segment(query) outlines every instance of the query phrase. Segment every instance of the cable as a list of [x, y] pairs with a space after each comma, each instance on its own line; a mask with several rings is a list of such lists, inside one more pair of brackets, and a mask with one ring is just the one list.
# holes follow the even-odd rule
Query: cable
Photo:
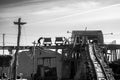
[[24, 35], [20, 35], [23, 37], [20, 37], [24, 40], [25, 37], [25, 43], [28, 43], [26, 32], [26, 27], [21, 28], [23, 29], [22, 34]]
[[2, 34], [9, 35], [16, 35], [18, 34], [8, 33], [0, 33], [0, 35], [4, 35]]

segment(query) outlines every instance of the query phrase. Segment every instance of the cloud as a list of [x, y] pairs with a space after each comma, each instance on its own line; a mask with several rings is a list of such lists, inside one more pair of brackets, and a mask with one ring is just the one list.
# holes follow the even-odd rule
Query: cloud
[[[115, 4], [119, 4], [120, 2], [120, 0], [0, 0], [0, 6], [8, 7], [12, 7], [25, 6], [33, 5], [36, 4], [34, 5], [40, 4], [41, 5], [48, 4], [48, 5], [46, 5], [43, 7], [47, 6], [45, 7], [50, 8], [56, 6], [65, 6], [72, 3], [81, 3], [79, 2], [83, 3], [87, 2], [85, 3], [90, 2], [100, 3], [104, 5], [109, 5], [113, 4], [111, 5]], [[49, 4], [55, 4], [54, 5], [50, 5], [50, 7]]]
[[55, 6], [49, 9], [41, 9], [39, 5], [32, 5], [20, 7], [14, 7], [8, 10], [4, 10], [3, 13], [1, 11], [0, 16], [4, 18], [5, 17], [14, 17], [18, 18], [19, 16], [25, 18], [30, 24], [43, 23], [57, 21], [63, 22], [66, 21], [71, 23], [72, 22], [76, 22], [76, 23], [80, 21], [84, 22], [95, 21], [102, 20], [115, 19], [120, 18], [119, 15], [119, 11], [120, 7], [119, 7], [120, 5], [118, 4], [114, 5], [110, 6], [112, 5], [105, 7], [103, 7], [101, 3], [96, 2], [92, 1], [87, 1], [89, 2], [85, 2], [73, 3], [69, 4], [63, 7], [64, 6]]
[[[107, 1], [99, 0], [48, 0], [39, 0], [41, 1], [35, 0], [25, 0], [23, 1], [10, 4], [14, 4], [9, 7], [5, 5], [5, 7], [0, 7], [0, 24], [2, 24], [1, 27], [2, 25], [4, 29], [0, 29], [3, 32], [8, 32], [9, 29], [9, 31], [15, 33], [15, 30], [17, 30], [17, 27], [14, 25], [13, 24], [13, 21], [16, 21], [19, 16], [22, 17], [22, 21], [26, 21], [28, 24], [24, 25], [26, 26], [21, 29], [26, 28], [27, 35], [28, 34], [32, 32], [32, 36], [34, 34], [38, 36], [40, 35], [38, 34], [49, 34], [48, 31], [51, 34], [58, 35], [55, 33], [61, 33], [61, 34], [67, 30], [80, 29], [80, 26], [76, 27], [74, 27], [74, 25], [78, 25], [90, 23], [92, 24], [97, 22], [102, 21], [104, 21], [100, 23], [106, 24], [104, 22], [105, 21], [120, 19], [119, 13], [120, 15], [120, 6], [118, 3], [116, 6], [117, 1], [117, 0], [115, 0], [116, 2], [115, 2], [111, 0]], [[102, 28], [107, 30], [107, 29], [103, 27], [107, 26], [105, 24]], [[116, 4], [114, 5], [110, 6], [112, 5], [110, 4]], [[13, 25], [15, 28], [13, 30]], [[110, 24], [111, 22], [110, 23], [108, 22], [107, 24]], [[110, 26], [114, 26], [114, 23], [113, 25]], [[92, 26], [94, 26], [93, 24]], [[4, 27], [5, 25], [5, 29]], [[8, 30], [6, 30], [7, 28]], [[71, 27], [68, 27], [69, 26]]]
[[[67, 5], [63, 7], [58, 6], [52, 7], [52, 8], [48, 10], [48, 9], [41, 11], [34, 12], [32, 13], [36, 15], [37, 14], [41, 14], [53, 12], [58, 12], [65, 11], [67, 12], [68, 10], [76, 10], [80, 11], [84, 10], [82, 11], [86, 10], [98, 8], [100, 5], [99, 3], [95, 2], [91, 2], [87, 1], [89, 2], [83, 2], [75, 3], [71, 4], [73, 3]], [[66, 11], [66, 10], [67, 10], [67, 11]]]
[[68, 9], [68, 10], [70, 9], [74, 11], [74, 10], [78, 10], [82, 12], [83, 9], [83, 11], [86, 10], [91, 9], [98, 8], [98, 6], [105, 6], [107, 3], [107, 6], [110, 2], [113, 3], [119, 1], [117, 0], [114, 1], [110, 0], [109, 1], [99, 0], [95, 1], [97, 0], [1, 0], [0, 2], [1, 4], [4, 3], [4, 5], [0, 5], [0, 11], [2, 15], [2, 13], [6, 15], [4, 16], [8, 15], [8, 13], [12, 15], [12, 12], [15, 16], [15, 14], [17, 15], [21, 14], [22, 15], [27, 15], [29, 13], [35, 12], [37, 14], [47, 11], [55, 11], [55, 9], [57, 13], [57, 11], [59, 12], [60, 10], [64, 11], [62, 10]]
[[[44, 18], [41, 19], [46, 19], [50, 18], [54, 19], [52, 18], [64, 16], [72, 14], [79, 12], [82, 12], [88, 10], [94, 9], [100, 7], [100, 4], [96, 2], [87, 1], [89, 2], [85, 2], [73, 3], [67, 4], [63, 6], [58, 5], [60, 6], [56, 6], [61, 3], [53, 3], [49, 4], [51, 3], [47, 3], [43, 5], [42, 6], [39, 2], [37, 5], [33, 4], [34, 5], [21, 6], [17, 7], [13, 7], [2, 9], [0, 10], [1, 14], [0, 12], [0, 17], [4, 18], [7, 17], [20, 17], [18, 16], [25, 17], [30, 17], [34, 16], [34, 17], [39, 18], [35, 16], [40, 16]], [[44, 8], [46, 7], [43, 7], [47, 5], [49, 8]], [[51, 7], [51, 8], [48, 6], [52, 6], [50, 5], [55, 5]], [[49, 18], [46, 18], [47, 17]]]
[[97, 5], [93, 6], [98, 8], [93, 9], [93, 8], [89, 10], [89, 7], [87, 10], [83, 10], [79, 9], [81, 10], [76, 9], [78, 10], [66, 7], [69, 9], [61, 9], [60, 11], [59, 7], [57, 10], [57, 8], [49, 11], [38, 12], [34, 12], [34, 15], [35, 13], [37, 17], [38, 15], [38, 17], [34, 24], [39, 23], [39, 24], [42, 23], [58, 22], [61, 23], [59, 22], [63, 22], [66, 23], [64, 22], [74, 23], [85, 22], [83, 23], [88, 22], [94, 22], [98, 21], [109, 20], [120, 19], [120, 15], [119, 17], [120, 11], [120, 4], [115, 5], [105, 7], [99, 8], [97, 7], [101, 7]]

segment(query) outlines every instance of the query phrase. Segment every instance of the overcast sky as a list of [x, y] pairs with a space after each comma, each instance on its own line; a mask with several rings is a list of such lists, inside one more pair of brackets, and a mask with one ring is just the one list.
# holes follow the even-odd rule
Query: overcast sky
[[43, 37], [50, 37], [63, 36], [68, 37], [72, 34], [67, 34], [67, 31], [78, 30], [84, 30], [86, 26], [88, 30], [102, 30], [104, 34], [110, 33], [112, 32], [115, 34], [113, 35], [104, 35], [105, 39], [105, 42], [110, 42], [114, 40], [117, 40], [117, 43], [120, 43], [120, 31], [119, 33], [120, 27], [120, 0], [0, 0], [0, 45], [2, 45], [2, 34], [5, 33], [6, 35], [5, 37], [6, 45], [16, 45], [17, 29], [17, 25], [14, 25], [13, 22], [18, 20], [17, 19], [20, 17], [23, 19], [21, 20], [27, 22], [27, 24], [23, 26], [22, 27], [21, 45], [31, 45], [31, 41], [32, 42], [42, 36]]

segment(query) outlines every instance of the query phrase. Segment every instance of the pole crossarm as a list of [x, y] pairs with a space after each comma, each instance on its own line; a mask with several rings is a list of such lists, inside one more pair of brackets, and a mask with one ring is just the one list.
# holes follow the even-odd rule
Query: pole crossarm
[[14, 22], [15, 25], [23, 25], [27, 23], [25, 22], [21, 22], [21, 17], [20, 19], [19, 17], [18, 22]]

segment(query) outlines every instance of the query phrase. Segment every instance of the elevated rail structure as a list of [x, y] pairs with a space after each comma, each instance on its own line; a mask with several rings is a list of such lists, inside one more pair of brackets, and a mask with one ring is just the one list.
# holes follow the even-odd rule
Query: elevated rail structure
[[[52, 45], [51, 38], [40, 38], [38, 42], [39, 45], [33, 46], [20, 46], [19, 49], [22, 50], [27, 49], [32, 50], [33, 48], [41, 50], [48, 49], [55, 49], [55, 50], [57, 53], [60, 48], [62, 51], [62, 57], [61, 61], [62, 63], [61, 72], [57, 78], [57, 79], [66, 80], [115, 80], [113, 71], [112, 70], [109, 66], [109, 63], [112, 61], [119, 59], [120, 58], [116, 55], [120, 54], [120, 45], [106, 44], [104, 44], [104, 42], [103, 35], [101, 31], [73, 31], [72, 33], [71, 42], [68, 40], [64, 38], [60, 37], [56, 37], [55, 44], [56, 45]], [[18, 47], [14, 46], [3, 46], [5, 47], [0, 46], [0, 49], [4, 49], [3, 48], [7, 50], [12, 54], [12, 50], [14, 50]], [[45, 39], [42, 41], [46, 41], [44, 43], [44, 45], [39, 44], [41, 39]], [[41, 77], [45, 80], [49, 79], [45, 76], [43, 76]], [[64, 42], [63, 38], [64, 39], [68, 42]], [[56, 42], [59, 41], [58, 43]], [[49, 78], [50, 80], [50, 77]]]

